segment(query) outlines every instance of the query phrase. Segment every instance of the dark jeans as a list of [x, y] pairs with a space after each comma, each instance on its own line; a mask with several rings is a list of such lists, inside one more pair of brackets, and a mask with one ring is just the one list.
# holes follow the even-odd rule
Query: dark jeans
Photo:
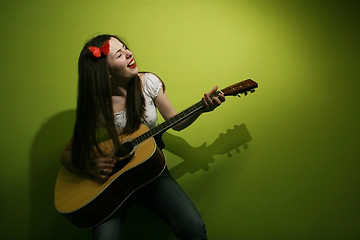
[[97, 226], [93, 230], [93, 240], [120, 240], [122, 237], [123, 229], [122, 225], [126, 213], [126, 209], [130, 207], [133, 203], [142, 205], [150, 209], [170, 225], [177, 238], [183, 240], [207, 240], [205, 226], [201, 217], [197, 210], [177, 182], [172, 178], [167, 169], [160, 175], [160, 176], [150, 183], [135, 192], [135, 194], [129, 199], [125, 206], [121, 207], [109, 220]]

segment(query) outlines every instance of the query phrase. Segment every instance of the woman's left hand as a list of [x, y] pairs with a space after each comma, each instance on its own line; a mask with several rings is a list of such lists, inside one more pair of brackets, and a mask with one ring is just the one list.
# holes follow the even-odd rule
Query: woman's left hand
[[218, 87], [216, 86], [209, 92], [204, 94], [203, 98], [202, 96], [202, 101], [204, 105], [204, 107], [203, 111], [206, 112], [212, 111], [217, 107], [223, 102], [225, 101], [225, 98], [223, 94], [220, 94], [216, 97], [211, 97], [211, 95], [215, 93], [217, 91]]

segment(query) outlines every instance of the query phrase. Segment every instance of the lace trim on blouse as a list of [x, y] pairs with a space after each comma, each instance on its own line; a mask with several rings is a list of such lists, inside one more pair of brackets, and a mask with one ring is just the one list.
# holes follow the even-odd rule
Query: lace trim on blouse
[[[145, 107], [145, 118], [142, 122], [148, 126], [150, 128], [154, 128], [157, 124], [157, 114], [156, 107], [154, 101], [158, 94], [162, 86], [162, 83], [160, 79], [155, 75], [151, 73], [145, 73], [144, 89]], [[118, 112], [114, 114], [115, 121], [115, 125], [118, 131], [121, 132], [121, 131], [126, 125], [126, 108], [124, 111]]]

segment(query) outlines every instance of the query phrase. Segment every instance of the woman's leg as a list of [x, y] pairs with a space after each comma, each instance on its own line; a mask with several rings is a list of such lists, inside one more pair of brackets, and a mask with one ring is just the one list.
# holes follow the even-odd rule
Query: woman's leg
[[109, 219], [93, 228], [93, 240], [121, 240], [123, 235], [123, 223], [125, 215], [127, 211], [128, 206], [124, 206], [117, 210]]
[[156, 214], [169, 223], [178, 239], [195, 240], [203, 240], [207, 239], [206, 234], [205, 225], [200, 215], [195, 207], [182, 189], [174, 179], [172, 178], [167, 169], [156, 179], [139, 190], [135, 193], [134, 200], [140, 204], [152, 210]]

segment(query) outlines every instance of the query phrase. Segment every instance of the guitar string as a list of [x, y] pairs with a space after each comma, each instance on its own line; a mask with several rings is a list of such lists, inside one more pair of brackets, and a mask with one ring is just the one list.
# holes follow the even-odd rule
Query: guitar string
[[145, 140], [158, 134], [168, 129], [177, 123], [189, 116], [200, 110], [200, 109], [204, 107], [201, 101], [183, 111], [167, 121], [151, 129], [145, 133], [139, 136], [132, 140], [131, 141], [131, 145], [134, 147]]

